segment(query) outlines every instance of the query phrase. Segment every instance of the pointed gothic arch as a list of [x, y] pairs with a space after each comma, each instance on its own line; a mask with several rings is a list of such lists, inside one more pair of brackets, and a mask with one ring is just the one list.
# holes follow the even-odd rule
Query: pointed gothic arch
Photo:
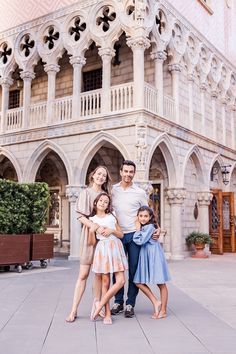
[[208, 190], [209, 186], [209, 183], [207, 178], [207, 174], [203, 157], [199, 148], [196, 144], [190, 148], [185, 157], [183, 165], [182, 174], [181, 179], [182, 177], [182, 182], [184, 185], [184, 180], [187, 166], [189, 159], [192, 157], [195, 166], [198, 173], [198, 176], [201, 183], [201, 189], [204, 190]]
[[0, 147], [0, 155], [4, 156], [9, 159], [9, 160], [12, 164], [15, 170], [17, 177], [18, 182], [22, 182], [22, 172], [19, 164], [17, 160], [13, 154], [9, 151], [6, 149], [2, 147]]
[[28, 160], [25, 167], [23, 175], [23, 180], [27, 182], [34, 182], [39, 167], [41, 163], [48, 153], [51, 151], [55, 152], [60, 158], [64, 164], [67, 173], [68, 179], [68, 185], [73, 184], [73, 175], [71, 166], [63, 150], [55, 143], [48, 140], [45, 140], [44, 142], [40, 144], [32, 154]]
[[174, 147], [167, 133], [163, 133], [156, 139], [150, 150], [148, 159], [147, 164], [148, 167], [146, 173], [146, 179], [148, 179], [149, 170], [151, 165], [151, 161], [157, 147], [159, 147], [164, 157], [167, 169], [169, 182], [169, 187], [177, 187], [181, 186], [179, 180], [176, 178], [178, 177], [180, 168], [179, 167], [179, 160]]
[[85, 183], [87, 171], [90, 163], [93, 157], [96, 153], [105, 143], [109, 143], [115, 147], [125, 159], [130, 159], [129, 154], [125, 147], [116, 137], [111, 134], [104, 132], [99, 132], [99, 133], [95, 135], [83, 149], [76, 164], [75, 179], [76, 184], [83, 184]]

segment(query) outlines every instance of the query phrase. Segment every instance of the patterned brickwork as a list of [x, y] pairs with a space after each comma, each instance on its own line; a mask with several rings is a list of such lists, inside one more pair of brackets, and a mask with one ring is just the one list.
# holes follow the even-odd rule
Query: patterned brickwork
[[4, 31], [8, 29], [39, 17], [73, 4], [77, 2], [76, 0], [42, 0], [44, 1], [36, 0], [12, 0], [10, 1], [0, 0], [0, 32]]

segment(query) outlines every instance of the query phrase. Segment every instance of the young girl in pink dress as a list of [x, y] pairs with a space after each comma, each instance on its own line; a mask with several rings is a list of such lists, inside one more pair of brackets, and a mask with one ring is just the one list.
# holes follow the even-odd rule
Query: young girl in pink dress
[[[110, 298], [125, 284], [124, 270], [128, 269], [127, 261], [121, 240], [119, 239], [124, 236], [118, 224], [116, 218], [112, 212], [111, 203], [111, 199], [107, 193], [100, 193], [94, 201], [94, 207], [90, 219], [93, 223], [90, 228], [90, 232], [96, 232], [96, 236], [99, 241], [96, 247], [93, 260], [92, 271], [102, 275], [102, 298], [100, 302], [95, 300], [93, 304], [91, 315], [91, 319], [94, 320], [97, 316], [104, 305], [105, 305], [105, 313], [104, 324], [112, 324], [109, 302]], [[116, 282], [110, 289], [110, 274], [115, 273]]]

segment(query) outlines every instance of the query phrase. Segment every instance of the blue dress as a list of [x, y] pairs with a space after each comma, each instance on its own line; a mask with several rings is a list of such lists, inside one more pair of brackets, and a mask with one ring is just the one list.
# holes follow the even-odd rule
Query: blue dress
[[152, 239], [152, 235], [155, 229], [154, 224], [147, 224], [149, 225], [142, 226], [140, 231], [137, 231], [134, 233], [133, 240], [136, 244], [141, 246], [138, 264], [136, 272], [134, 278], [134, 283], [151, 284], [163, 284], [170, 280], [170, 276], [167, 263], [165, 257], [162, 247], [159, 242]]

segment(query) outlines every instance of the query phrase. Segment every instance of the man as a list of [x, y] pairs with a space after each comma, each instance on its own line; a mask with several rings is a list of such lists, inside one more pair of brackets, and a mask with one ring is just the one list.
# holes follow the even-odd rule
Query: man
[[[129, 273], [128, 293], [127, 296], [125, 312], [125, 317], [130, 318], [134, 316], [134, 309], [137, 293], [138, 295], [138, 289], [133, 281], [137, 266], [139, 257], [140, 247], [133, 242], [133, 235], [136, 230], [135, 225], [135, 221], [138, 209], [144, 205], [148, 205], [148, 199], [144, 190], [140, 188], [132, 182], [136, 171], [136, 166], [134, 162], [126, 160], [122, 164], [120, 170], [121, 182], [113, 186], [112, 193], [112, 203], [120, 226], [121, 226], [124, 236], [122, 240], [125, 251], [128, 255]], [[124, 311], [124, 288], [121, 288], [115, 297], [115, 302], [110, 313], [114, 315], [118, 314]], [[156, 230], [157, 235], [153, 237], [158, 239], [159, 230]]]

